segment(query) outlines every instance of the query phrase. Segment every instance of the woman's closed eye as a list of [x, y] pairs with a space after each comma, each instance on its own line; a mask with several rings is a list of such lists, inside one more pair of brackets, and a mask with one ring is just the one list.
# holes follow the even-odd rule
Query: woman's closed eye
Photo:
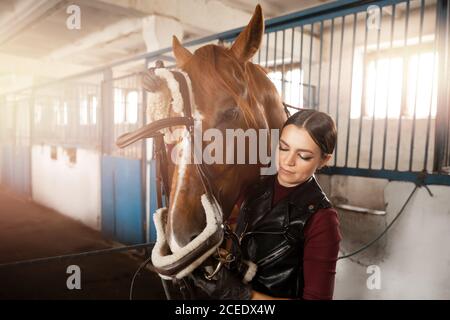
[[[305, 155], [303, 155], [300, 153], [296, 154], [303, 160], [308, 161], [312, 159], [313, 157]], [[279, 146], [279, 150], [285, 152], [289, 151], [289, 149], [281, 146]]]
[[299, 157], [304, 160], [307, 161], [311, 160], [313, 157], [309, 156], [303, 156], [300, 154], [298, 154]]

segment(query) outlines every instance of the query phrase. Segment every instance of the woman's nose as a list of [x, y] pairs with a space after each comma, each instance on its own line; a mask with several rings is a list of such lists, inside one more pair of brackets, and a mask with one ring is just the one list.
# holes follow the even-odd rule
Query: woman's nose
[[285, 161], [285, 165], [292, 166], [296, 165], [295, 164], [295, 153], [290, 153], [292, 154], [287, 155], [287, 158], [286, 156], [284, 163]]

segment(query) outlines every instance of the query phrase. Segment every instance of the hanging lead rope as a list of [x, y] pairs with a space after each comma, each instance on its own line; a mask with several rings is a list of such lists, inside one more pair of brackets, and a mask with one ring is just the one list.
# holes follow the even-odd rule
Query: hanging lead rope
[[425, 175], [423, 172], [422, 174], [418, 176], [418, 180], [416, 183], [414, 188], [410, 194], [400, 210], [395, 217], [389, 224], [385, 229], [385, 230], [373, 240], [359, 249], [349, 254], [342, 256], [338, 257], [337, 261], [338, 260], [348, 258], [357, 254], [365, 250], [371, 246], [386, 234], [387, 232], [404, 211], [404, 210], [412, 197], [418, 188], [422, 187], [422, 186], [426, 188], [426, 189], [432, 198], [434, 196], [433, 195], [430, 190], [425, 184], [424, 179], [425, 181]]

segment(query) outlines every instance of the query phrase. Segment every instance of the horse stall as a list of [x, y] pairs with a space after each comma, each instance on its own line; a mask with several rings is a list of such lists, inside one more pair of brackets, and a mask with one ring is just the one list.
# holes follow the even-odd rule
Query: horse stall
[[78, 81], [64, 82], [41, 88], [37, 88], [34, 92], [34, 105], [31, 111], [35, 116], [31, 126], [32, 133], [31, 159], [32, 197], [34, 201], [81, 222], [94, 229], [100, 230], [100, 210], [99, 193], [100, 189], [99, 144], [99, 132], [97, 122], [99, 111], [100, 90], [95, 80], [87, 79], [82, 79]]
[[[450, 151], [449, 147], [450, 125], [450, 41], [450, 5], [448, 0], [350, 1], [310, 1], [315, 5], [267, 18], [260, 48], [252, 58], [253, 63], [264, 67], [285, 105], [287, 116], [301, 109], [313, 109], [329, 113], [337, 125], [337, 143], [331, 162], [315, 175], [338, 213], [342, 237], [336, 272], [334, 299], [450, 299], [450, 252], [446, 246], [450, 241]], [[169, 190], [160, 168], [166, 165], [160, 153], [169, 151], [160, 136], [139, 140], [124, 148], [118, 146], [118, 139], [149, 124], [156, 97], [143, 88], [143, 76], [161, 60], [169, 71], [178, 67], [169, 41], [178, 28], [168, 28], [149, 40], [160, 45], [145, 47], [88, 69], [27, 88], [0, 93], [0, 191], [64, 216], [95, 232], [99, 245], [78, 245], [72, 250], [39, 251], [42, 255], [7, 256], [8, 249], [0, 250], [0, 271], [28, 264], [62, 261], [78, 264], [77, 255], [86, 256], [132, 251], [117, 265], [127, 265], [125, 288], [131, 280], [130, 298], [136, 275], [150, 262], [150, 251], [157, 239], [157, 228], [153, 218], [158, 209], [169, 205]], [[182, 45], [191, 52], [208, 44], [230, 47], [244, 28], [237, 26], [200, 37], [188, 37], [204, 27], [189, 25]], [[170, 299], [168, 285], [147, 268], [146, 286], [141, 278], [139, 293], [153, 291], [151, 298]], [[121, 41], [128, 37], [140, 43], [142, 24], [135, 25], [132, 21], [116, 22], [113, 29]], [[135, 18], [139, 9], [114, 5], [111, 14], [127, 14]], [[173, 25], [160, 16], [158, 21], [148, 20], [143, 26], [160, 23], [164, 26]], [[114, 282], [96, 273], [89, 276], [92, 281]], [[86, 298], [81, 295], [57, 293], [56, 298]], [[235, 10], [248, 1], [225, 1]], [[24, 298], [29, 291], [18, 291], [15, 297]], [[109, 52], [122, 53], [126, 49], [115, 47]], [[84, 46], [95, 38], [84, 35]], [[96, 3], [96, 11], [109, 5]], [[102, 46], [115, 42], [107, 37]], [[179, 3], [179, 8], [190, 9]], [[9, 298], [4, 292], [0, 297]]]
[[144, 121], [142, 91], [140, 87], [138, 75], [134, 74], [106, 80], [103, 84], [106, 94], [112, 93], [113, 99], [113, 111], [111, 117], [113, 121], [110, 127], [104, 146], [101, 163], [102, 199], [102, 230], [106, 235], [123, 243], [132, 244], [137, 244], [145, 241], [144, 221], [145, 217], [144, 191], [145, 187], [145, 173], [143, 172], [145, 160], [145, 145], [137, 143], [128, 149], [119, 149], [115, 144], [115, 140], [122, 134], [134, 130], [143, 125]]
[[3, 116], [6, 121], [5, 125], [2, 129], [2, 143], [1, 160], [2, 168], [0, 176], [2, 183], [9, 185], [14, 192], [24, 197], [31, 197], [30, 152], [30, 131], [29, 129], [30, 115], [29, 107], [32, 102], [29, 92], [13, 96], [4, 101]]

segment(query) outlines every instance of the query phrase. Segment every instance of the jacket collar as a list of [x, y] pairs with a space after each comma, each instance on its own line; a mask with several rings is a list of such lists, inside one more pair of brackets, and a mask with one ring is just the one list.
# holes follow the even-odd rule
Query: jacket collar
[[[329, 203], [330, 202], [324, 193], [314, 176], [311, 177], [299, 185], [295, 186], [295, 190], [289, 195], [287, 199], [290, 204], [295, 206], [300, 209], [307, 207], [309, 211], [316, 211], [318, 206], [320, 202], [324, 200]], [[274, 191], [274, 187], [276, 182], [275, 179], [277, 179], [277, 174], [270, 176], [269, 188], [268, 188], [270, 199], [272, 199]]]

